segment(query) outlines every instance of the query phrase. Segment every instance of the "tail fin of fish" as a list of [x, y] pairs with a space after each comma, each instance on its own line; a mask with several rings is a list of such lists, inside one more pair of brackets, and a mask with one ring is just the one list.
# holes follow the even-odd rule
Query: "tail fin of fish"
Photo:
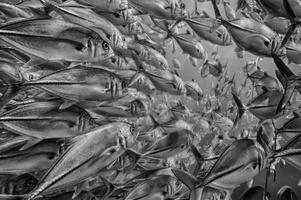
[[190, 192], [190, 198], [188, 199], [200, 199], [202, 195], [202, 192], [199, 193], [199, 188], [198, 190], [197, 186], [202, 185], [202, 181], [195, 178], [190, 174], [184, 171], [175, 168], [171, 170], [177, 178], [184, 184], [189, 188]]
[[246, 108], [245, 107], [242, 103], [238, 96], [232, 92], [232, 95], [235, 102], [238, 108], [238, 112], [233, 124], [233, 128], [234, 127], [236, 126], [238, 122], [242, 117], [245, 112]]
[[210, 0], [212, 1], [213, 9], [214, 7], [214, 12], [216, 16], [216, 18], [222, 20], [223, 18], [217, 5], [217, 4], [216, 0]]
[[11, 75], [0, 69], [0, 81], [1, 79], [2, 83], [0, 83], [0, 88], [4, 89], [4, 90], [1, 97], [0, 98], [0, 108], [4, 107], [7, 103], [17, 95], [22, 88], [22, 83], [24, 82], [16, 78]]
[[278, 73], [277, 77], [279, 78], [285, 90], [283, 95], [277, 107], [276, 114], [280, 113], [286, 106], [289, 103], [290, 99], [294, 92], [297, 87], [295, 84], [296, 83], [289, 83], [289, 78], [293, 77], [297, 77], [296, 76], [289, 68], [279, 56], [273, 53], [272, 52], [272, 56], [275, 63], [279, 71], [279, 74], [277, 71], [276, 74]]

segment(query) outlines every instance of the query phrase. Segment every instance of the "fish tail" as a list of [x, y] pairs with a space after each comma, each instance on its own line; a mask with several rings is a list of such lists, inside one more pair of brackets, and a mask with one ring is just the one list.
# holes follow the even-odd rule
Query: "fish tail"
[[233, 127], [235, 127], [240, 119], [241, 119], [246, 110], [245, 106], [243, 105], [241, 101], [236, 94], [232, 93], [233, 98], [238, 108], [238, 112], [236, 117], [234, 121]]
[[212, 2], [212, 3], [217, 20], [218, 19], [222, 20], [223, 19], [218, 7], [217, 4], [216, 0], [211, 0]]
[[301, 149], [288, 149], [286, 150], [279, 151], [273, 152], [275, 153], [271, 156], [274, 158], [284, 157], [293, 156], [297, 156], [301, 155]]
[[203, 181], [200, 180], [195, 178], [190, 174], [186, 172], [179, 169], [173, 168], [175, 169], [171, 169], [171, 170], [177, 178], [178, 179], [189, 188], [190, 192], [190, 198], [188, 199], [199, 199], [196, 197], [201, 197], [201, 194], [197, 194], [198, 192], [196, 191], [200, 189], [199, 188], [204, 186], [204, 185]]
[[2, 108], [11, 100], [16, 96], [23, 87], [22, 88], [23, 81], [18, 80], [14, 78], [10, 75], [6, 74], [6, 72], [5, 72], [0, 69], [0, 81], [1, 79], [2, 83], [0, 83], [0, 88], [3, 88], [3, 92], [1, 97], [0, 98], [0, 108]]

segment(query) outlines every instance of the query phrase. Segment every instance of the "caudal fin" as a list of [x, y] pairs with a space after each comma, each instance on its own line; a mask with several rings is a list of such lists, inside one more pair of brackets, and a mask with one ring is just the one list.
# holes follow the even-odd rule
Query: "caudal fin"
[[2, 108], [12, 99], [16, 96], [21, 89], [22, 87], [23, 79], [21, 74], [14, 66], [10, 65], [6, 65], [5, 67], [0, 67], [0, 79], [1, 83], [0, 84], [0, 88], [2, 95], [0, 98], [0, 108]]
[[245, 112], [245, 107], [242, 103], [241, 101], [236, 94], [232, 93], [233, 98], [238, 108], [237, 116], [236, 117], [234, 121], [233, 127], [235, 127], [236, 126], [238, 122], [242, 117]]

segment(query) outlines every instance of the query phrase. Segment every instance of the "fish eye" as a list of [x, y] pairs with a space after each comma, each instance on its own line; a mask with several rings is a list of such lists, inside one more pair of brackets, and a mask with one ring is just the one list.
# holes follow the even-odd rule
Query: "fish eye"
[[92, 118], [89, 119], [89, 124], [92, 125], [95, 123], [95, 120]]
[[222, 34], [219, 32], [217, 32], [217, 36], [220, 38], [222, 38]]
[[174, 83], [172, 83], [173, 88], [176, 89], [177, 89], [177, 85]]
[[109, 50], [109, 48], [110, 48], [108, 43], [105, 41], [103, 41], [102, 46], [104, 50]]
[[[34, 78], [35, 77], [31, 74], [29, 74], [29, 80], [33, 80]], [[17, 78], [18, 78], [18, 77], [17, 76]]]
[[127, 86], [126, 82], [124, 81], [123, 80], [121, 84], [122, 88], [126, 88]]
[[181, 9], [185, 9], [186, 7], [187, 6], [183, 3], [180, 4]]
[[270, 41], [264, 41], [264, 45], [268, 47], [270, 43], [268, 42]]
[[130, 132], [133, 134], [137, 132], [137, 131], [136, 127], [132, 126], [130, 128]]
[[30, 180], [26, 182], [26, 186], [30, 187], [34, 185], [35, 181], [34, 180]]
[[55, 158], [55, 154], [51, 154], [53, 155], [49, 155], [48, 158], [49, 160], [53, 160]]
[[116, 18], [120, 18], [122, 16], [118, 13], [114, 13], [114, 15]]

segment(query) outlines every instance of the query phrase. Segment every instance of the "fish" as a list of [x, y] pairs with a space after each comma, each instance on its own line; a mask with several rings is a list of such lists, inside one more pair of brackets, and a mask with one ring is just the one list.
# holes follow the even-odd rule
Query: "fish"
[[88, 112], [93, 113], [94, 116], [100, 115], [104, 115], [110, 117], [142, 117], [147, 115], [149, 106], [148, 107], [148, 102], [141, 99], [136, 99], [129, 102], [125, 100], [124, 102], [121, 98], [121, 100], [113, 102], [113, 103], [106, 104], [102, 104], [94, 108], [88, 109], [87, 108]]
[[203, 99], [204, 95], [203, 91], [199, 85], [200, 84], [197, 84], [195, 80], [191, 80], [193, 81], [186, 82], [185, 85], [186, 91], [186, 95], [190, 97], [194, 100], [197, 101], [201, 101]]
[[127, 9], [128, 8], [128, 4], [127, 0], [100, 0], [102, 1], [96, 0], [87, 2], [82, 0], [75, 0], [76, 2], [85, 6], [91, 7], [96, 10], [99, 11], [109, 12], [113, 12]]
[[45, 102], [35, 102], [19, 106], [4, 113], [1, 116], [0, 122], [2, 127], [13, 132], [24, 136], [28, 136], [32, 138], [39, 139], [59, 138], [72, 137], [81, 134], [83, 134], [95, 127], [97, 125], [93, 122], [93, 118], [84, 110], [79, 107], [73, 106], [63, 110], [59, 109], [63, 102], [61, 101], [47, 101]]
[[222, 18], [219, 11], [217, 6], [215, 0], [212, 0], [215, 13], [217, 17], [226, 28], [232, 37], [237, 46], [256, 55], [260, 56], [271, 57], [271, 53], [275, 50], [274, 41], [280, 40], [275, 32], [267, 26], [256, 21], [251, 19], [245, 18], [239, 18], [232, 20], [227, 21]]
[[80, 26], [86, 27], [93, 30], [109, 43], [114, 48], [126, 48], [125, 40], [118, 28], [114, 26], [111, 22], [104, 17], [101, 16], [92, 10], [88, 8], [78, 7], [78, 6], [66, 3], [66, 6], [64, 3], [58, 5], [51, 1], [46, 1], [47, 6], [49, 6], [55, 11], [64, 19], [72, 23], [82, 25]]
[[206, 54], [204, 48], [200, 42], [188, 31], [186, 33], [182, 34], [177, 34], [172, 36], [176, 41], [179, 45], [183, 51], [185, 53], [194, 58], [200, 59], [204, 59], [206, 56]]
[[[126, 87], [125, 82], [122, 81], [113, 73], [100, 68], [89, 67], [81, 66], [76, 66], [76, 67], [60, 70], [34, 81], [22, 81], [18, 80], [19, 87], [15, 88], [14, 95], [24, 87], [33, 86], [38, 87], [49, 93], [66, 99], [64, 103], [61, 108], [67, 107], [77, 102], [86, 101], [105, 101], [115, 99], [115, 97], [119, 98], [124, 96], [127, 91]], [[7, 84], [12, 84], [13, 79], [7, 80]], [[85, 96], [81, 95], [85, 92]], [[8, 100], [2, 98], [6, 101]]]
[[163, 175], [159, 175], [150, 178], [138, 184], [130, 191], [129, 192], [125, 198], [125, 200], [130, 200], [137, 199], [141, 200], [144, 199], [153, 199], [153, 194], [163, 194], [163, 199], [167, 198], [168, 196], [172, 196], [175, 191], [178, 188], [175, 188], [175, 182], [177, 181], [173, 176]]
[[238, 107], [238, 113], [234, 123], [235, 126], [241, 117], [242, 117], [246, 110], [247, 110], [257, 117], [260, 121], [263, 121], [268, 119], [272, 119], [275, 117], [280, 115], [280, 114], [276, 112], [278, 105], [281, 100], [283, 94], [279, 91], [267, 91], [266, 89], [266, 91], [256, 97], [250, 102], [249, 102], [247, 106], [244, 106], [239, 99], [235, 94], [232, 94], [235, 102]]
[[199, 37], [206, 40], [211, 42], [211, 43], [223, 46], [229, 46], [233, 43], [231, 37], [224, 26], [221, 25], [216, 28], [216, 30], [212, 30], [212, 28], [215, 24], [215, 19], [209, 17], [208, 13], [204, 13], [203, 16], [193, 16], [190, 18], [185, 18], [184, 20], [193, 30]]
[[144, 14], [148, 14], [154, 17], [159, 18], [174, 20], [185, 18], [187, 15], [186, 7], [184, 3], [179, 0], [174, 0], [176, 1], [170, 0], [164, 1], [156, 0], [151, 2], [143, 0], [142, 1], [138, 0], [128, 0], [129, 5], [135, 8], [139, 13]]
[[[221, 188], [228, 191], [225, 198], [227, 199], [231, 193], [234, 188], [243, 183], [249, 181], [264, 168], [263, 157], [264, 159], [264, 154], [260, 148], [256, 147], [254, 141], [247, 139], [242, 139], [236, 141], [222, 153], [211, 169], [203, 180], [199, 180], [186, 173], [181, 171], [177, 169], [173, 169], [175, 176], [181, 180], [189, 188], [191, 192], [190, 199], [199, 199], [202, 195], [202, 191], [201, 187], [207, 185], [216, 187]], [[236, 153], [239, 152], [236, 156], [230, 155]], [[236, 148], [240, 149], [240, 151], [235, 151]]]
[[102, 40], [99, 36], [93, 37], [89, 39], [84, 43], [79, 42], [74, 40], [59, 38], [48, 35], [40, 34], [33, 34], [16, 31], [0, 30], [0, 39], [5, 43], [13, 46], [20, 51], [32, 56], [32, 60], [31, 63], [35, 63], [39, 60], [43, 60], [39, 62], [42, 63], [46, 60], [55, 61], [61, 60], [71, 62], [76, 62], [80, 63], [84, 61], [91, 62], [98, 62], [102, 60], [110, 57], [113, 55], [113, 51], [110, 45], [106, 41]]
[[122, 155], [126, 149], [131, 147], [134, 143], [135, 133], [136, 135], [135, 129], [132, 125], [120, 122], [122, 123], [113, 123], [102, 126], [80, 137], [73, 138], [69, 147], [56, 161], [45, 175], [38, 186], [31, 192], [25, 195], [26, 199], [35, 199], [38, 195], [42, 194], [52, 193], [77, 184], [101, 170]]

